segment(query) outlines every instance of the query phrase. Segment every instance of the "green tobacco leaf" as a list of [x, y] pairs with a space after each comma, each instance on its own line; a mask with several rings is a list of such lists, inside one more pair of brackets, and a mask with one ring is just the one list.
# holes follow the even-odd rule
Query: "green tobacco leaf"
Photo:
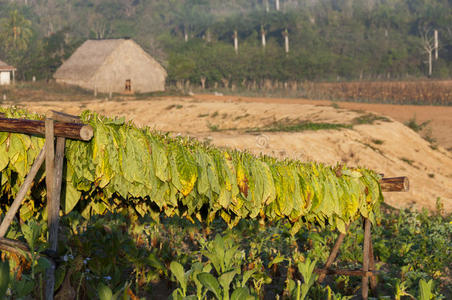
[[72, 211], [77, 204], [80, 200], [81, 196], [81, 192], [78, 191], [72, 184], [72, 182], [66, 182], [66, 187], [64, 193], [62, 204], [64, 213], [67, 214]]
[[[322, 226], [328, 223], [336, 226], [342, 232], [345, 225], [361, 216], [370, 218], [373, 223], [378, 222], [380, 204], [383, 200], [378, 175], [373, 171], [343, 166], [330, 167], [319, 163], [305, 163], [289, 160], [281, 161], [268, 157], [255, 157], [245, 152], [219, 149], [201, 144], [193, 139], [173, 138], [169, 135], [138, 128], [129, 123], [125, 124], [122, 120], [106, 118], [92, 112], [83, 112], [82, 119], [94, 128], [94, 138], [89, 142], [67, 140], [66, 150], [65, 195], [62, 202], [64, 212], [68, 213], [76, 207], [82, 192], [92, 196], [82, 208], [82, 216], [89, 217], [92, 212], [102, 213], [107, 209], [113, 211], [135, 205], [134, 210], [144, 217], [151, 212], [152, 205], [157, 205], [161, 212], [169, 216], [178, 215], [210, 222], [217, 217], [224, 218], [230, 227], [235, 226], [241, 219], [261, 217], [270, 221], [285, 219], [291, 222], [291, 233], [297, 232], [304, 223], [315, 222]], [[0, 154], [1, 190], [7, 198], [13, 198], [19, 189], [21, 183], [44, 143], [43, 138], [18, 134], [0, 133]], [[3, 108], [8, 116], [18, 116], [34, 119], [41, 117], [16, 108]], [[45, 191], [37, 191], [32, 195], [39, 198], [36, 203], [45, 202]], [[37, 212], [32, 208], [26, 212], [22, 210], [23, 217]], [[159, 212], [153, 208], [152, 213], [156, 218]], [[41, 171], [36, 182], [43, 179]]]
[[6, 143], [2, 143], [4, 144], [0, 144], [0, 171], [1, 171], [6, 168], [9, 162], [9, 156], [7, 155], [5, 155], [7, 146]]
[[219, 284], [222, 286], [225, 291], [228, 291], [231, 283], [237, 273], [237, 270], [233, 270], [222, 274], [218, 279]]
[[248, 289], [245, 287], [241, 287], [236, 289], [235, 289], [231, 296], [231, 300], [245, 300], [249, 298], [250, 297]]
[[199, 274], [198, 275], [197, 277], [201, 284], [214, 294], [217, 299], [220, 300], [222, 299], [222, 295], [220, 286], [217, 280], [214, 276], [209, 273], [204, 272]]
[[176, 278], [179, 284], [180, 284], [184, 294], [186, 293], [187, 286], [187, 282], [185, 277], [185, 273], [182, 265], [179, 263], [175, 261], [172, 261], [170, 265], [170, 269]]

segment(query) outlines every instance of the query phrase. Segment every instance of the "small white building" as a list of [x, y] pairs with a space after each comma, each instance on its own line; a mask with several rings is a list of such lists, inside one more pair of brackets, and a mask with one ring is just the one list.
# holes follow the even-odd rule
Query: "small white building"
[[11, 84], [11, 79], [14, 83], [15, 72], [16, 70], [14, 67], [10, 66], [4, 62], [0, 60], [0, 85], [7, 85]]

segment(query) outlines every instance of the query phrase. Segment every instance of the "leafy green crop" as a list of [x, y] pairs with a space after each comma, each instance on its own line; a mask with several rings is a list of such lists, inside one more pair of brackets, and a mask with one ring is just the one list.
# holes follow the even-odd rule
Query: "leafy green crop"
[[[91, 112], [84, 112], [81, 117], [84, 122], [90, 124], [94, 130], [94, 136], [91, 142], [68, 140], [66, 150], [65, 190], [62, 204], [65, 214], [76, 208], [86, 217], [111, 211], [117, 211], [127, 207], [135, 209], [142, 216], [148, 214], [157, 217], [161, 211], [169, 216], [176, 215], [210, 222], [219, 215], [231, 227], [244, 218], [259, 218], [270, 221], [288, 219], [292, 225], [292, 233], [297, 232], [304, 223], [329, 224], [344, 233], [346, 225], [361, 216], [367, 217], [375, 222], [382, 196], [379, 184], [379, 176], [374, 172], [360, 168], [351, 168], [341, 165], [332, 167], [317, 163], [305, 163], [289, 160], [280, 161], [266, 156], [256, 157], [248, 153], [231, 150], [224, 150], [207, 146], [186, 138], [175, 138], [143, 128], [138, 128], [122, 119], [110, 119]], [[0, 133], [0, 152], [1, 192], [13, 197], [44, 142], [42, 138], [18, 134]], [[35, 119], [40, 117], [15, 109], [1, 109], [9, 117], [26, 117]], [[22, 214], [25, 219], [31, 216], [29, 211], [34, 209], [33, 202], [29, 202], [30, 209]], [[33, 194], [43, 202], [44, 192]]]

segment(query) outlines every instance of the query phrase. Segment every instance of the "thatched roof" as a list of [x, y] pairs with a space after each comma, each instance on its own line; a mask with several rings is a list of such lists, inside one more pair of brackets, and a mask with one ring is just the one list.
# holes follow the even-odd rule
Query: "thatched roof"
[[[127, 39], [108, 39], [106, 40], [88, 40], [83, 43], [62, 66], [58, 69], [54, 75], [54, 78], [58, 79], [63, 78], [66, 80], [86, 80], [93, 77], [102, 65], [105, 64], [109, 56], [124, 43], [131, 42], [141, 49], [140, 46], [131, 40]], [[150, 60], [154, 61], [156, 66], [162, 69], [162, 71], [166, 72], [150, 55], [146, 54]]]
[[76, 80], [91, 78], [102, 65], [108, 57], [119, 45], [125, 41], [124, 39], [112, 39], [110, 40], [88, 40], [80, 46], [64, 64], [58, 69], [54, 75], [55, 78], [62, 78]]
[[86, 89], [97, 90], [101, 92], [125, 92], [125, 81], [131, 82], [132, 89], [136, 92], [145, 92], [160, 91], [164, 90], [167, 73], [165, 69], [136, 43], [132, 40], [126, 39], [112, 39], [110, 40], [89, 40], [82, 44], [72, 55], [67, 61], [63, 63], [53, 76], [57, 82], [79, 86]]
[[0, 60], [0, 71], [13, 71], [17, 69], [15, 68], [11, 66], [10, 66], [4, 62]]

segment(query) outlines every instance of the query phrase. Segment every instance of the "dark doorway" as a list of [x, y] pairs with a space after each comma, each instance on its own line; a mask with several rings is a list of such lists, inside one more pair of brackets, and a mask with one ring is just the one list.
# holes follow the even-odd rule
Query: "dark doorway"
[[131, 80], [129, 79], [127, 79], [125, 83], [125, 90], [126, 92], [130, 92], [132, 91], [131, 84]]

